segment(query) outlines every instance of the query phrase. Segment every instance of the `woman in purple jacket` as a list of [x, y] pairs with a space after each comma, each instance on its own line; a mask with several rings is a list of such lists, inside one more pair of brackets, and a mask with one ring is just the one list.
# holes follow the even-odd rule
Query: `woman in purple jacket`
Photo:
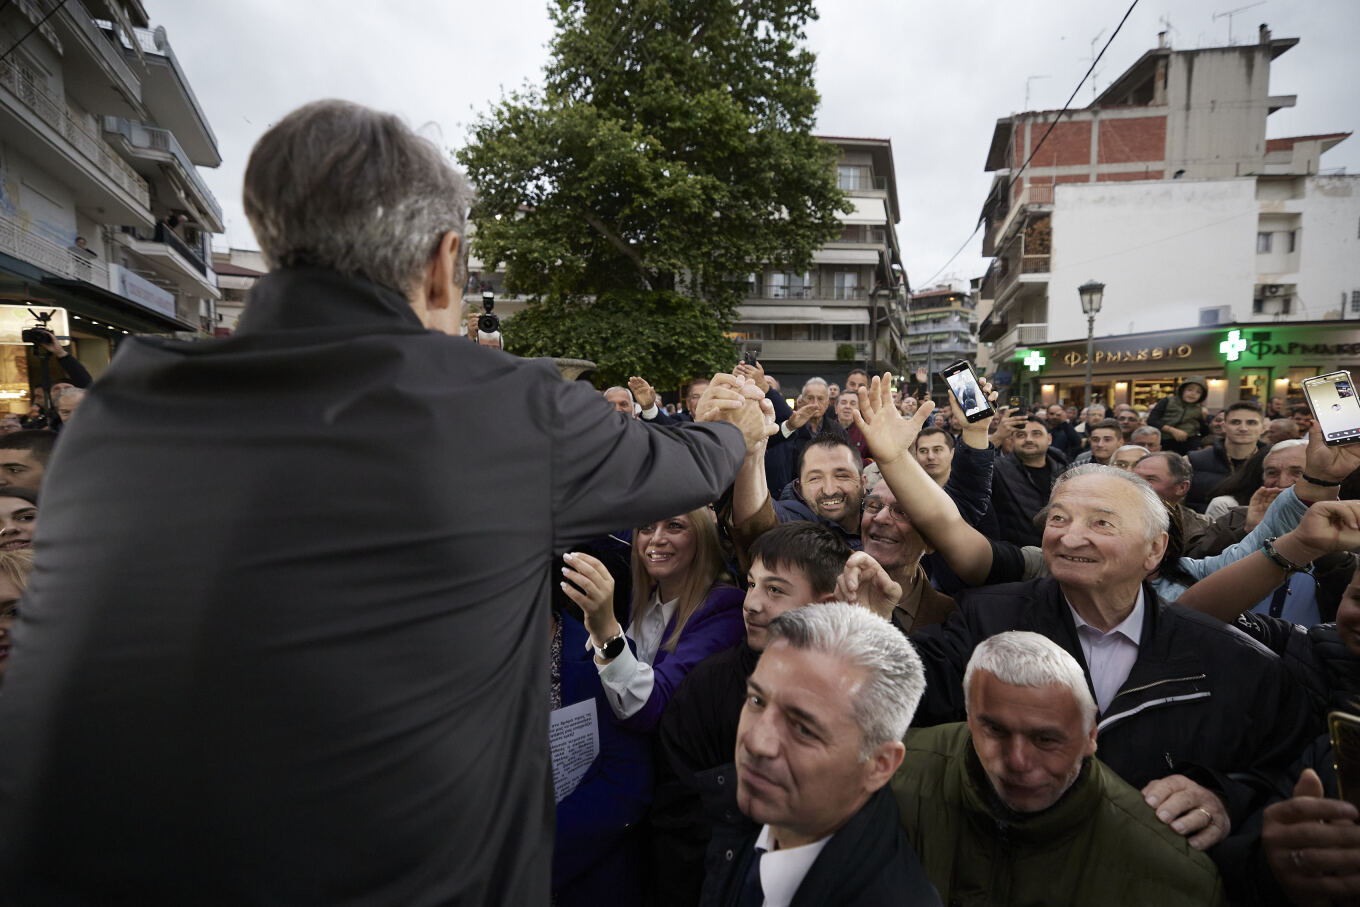
[[694, 665], [709, 655], [727, 649], [744, 636], [741, 606], [745, 596], [725, 572], [713, 513], [706, 507], [640, 527], [634, 532], [632, 553], [633, 597], [627, 632], [620, 627], [612, 611], [613, 580], [599, 560], [582, 553], [567, 553], [563, 590], [583, 611], [597, 670], [614, 717], [623, 725], [642, 732], [654, 729], [670, 696]]

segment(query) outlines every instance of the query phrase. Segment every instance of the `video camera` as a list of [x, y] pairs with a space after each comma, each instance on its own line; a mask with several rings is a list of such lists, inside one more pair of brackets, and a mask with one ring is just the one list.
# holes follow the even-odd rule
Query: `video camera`
[[38, 323], [34, 326], [22, 329], [20, 338], [23, 343], [39, 346], [50, 342], [54, 342], [55, 336], [47, 326], [53, 317], [53, 312], [37, 312], [30, 308], [28, 311]]

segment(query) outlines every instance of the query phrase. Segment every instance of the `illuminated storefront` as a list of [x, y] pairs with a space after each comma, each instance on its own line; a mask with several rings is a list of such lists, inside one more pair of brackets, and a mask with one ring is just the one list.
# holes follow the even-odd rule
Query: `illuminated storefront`
[[[1173, 392], [1179, 382], [1190, 375], [1201, 375], [1209, 380], [1208, 406], [1219, 408], [1238, 399], [1266, 400], [1279, 396], [1302, 402], [1300, 383], [1305, 377], [1339, 369], [1360, 372], [1360, 322], [1330, 321], [1230, 325], [1097, 338], [1091, 359], [1093, 398], [1111, 405], [1125, 402], [1144, 409]], [[1087, 344], [1084, 338], [1020, 349], [1007, 369], [1018, 392], [1037, 402], [1083, 402]]]

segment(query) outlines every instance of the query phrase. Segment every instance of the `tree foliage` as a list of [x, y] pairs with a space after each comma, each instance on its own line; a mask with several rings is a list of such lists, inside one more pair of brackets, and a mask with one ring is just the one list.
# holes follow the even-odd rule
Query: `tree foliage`
[[[631, 375], [642, 375], [659, 390], [677, 390], [691, 377], [732, 370], [737, 351], [706, 304], [672, 291], [617, 290], [589, 299], [573, 297], [545, 298], [506, 320], [503, 330], [509, 352], [525, 356], [569, 355], [594, 361], [599, 367], [593, 378], [598, 386], [623, 385]], [[640, 310], [646, 310], [646, 317], [637, 317]]]
[[[458, 155], [477, 188], [474, 250], [486, 264], [504, 263], [507, 288], [578, 312], [604, 293], [639, 305], [638, 318], [651, 317], [650, 305], [673, 305], [674, 298], [644, 294], [671, 290], [703, 302], [721, 327], [731, 318], [748, 274], [765, 265], [805, 269], [814, 250], [839, 233], [838, 211], [849, 210], [833, 176], [834, 151], [811, 135], [818, 97], [813, 84], [814, 57], [803, 45], [805, 24], [816, 15], [811, 0], [556, 0], [550, 7], [556, 28], [543, 86], [509, 94], [472, 124], [469, 144]], [[557, 355], [582, 355], [582, 349], [564, 343], [574, 332], [564, 328]]]

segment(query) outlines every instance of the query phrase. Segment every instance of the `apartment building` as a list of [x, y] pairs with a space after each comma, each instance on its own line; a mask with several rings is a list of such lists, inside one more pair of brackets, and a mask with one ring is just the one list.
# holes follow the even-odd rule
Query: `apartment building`
[[1097, 399], [1147, 406], [1188, 373], [1211, 373], [1210, 404], [1299, 392], [1298, 378], [1318, 367], [1340, 364], [1333, 354], [1303, 363], [1268, 357], [1227, 358], [1218, 348], [1233, 330], [1255, 350], [1277, 349], [1269, 334], [1289, 323], [1289, 341], [1318, 349], [1330, 344], [1344, 350], [1360, 338], [1334, 319], [1360, 316], [1360, 177], [1325, 172], [1322, 156], [1350, 133], [1267, 138], [1268, 116], [1297, 102], [1293, 95], [1271, 94], [1270, 63], [1300, 43], [1298, 38], [1274, 38], [1264, 25], [1252, 44], [1181, 51], [1166, 46], [1165, 36], [1084, 109], [1020, 113], [997, 121], [985, 166], [994, 178], [984, 208], [984, 255], [995, 257], [982, 283], [985, 314], [979, 336], [990, 344], [996, 382], [1015, 384], [1044, 399], [1080, 400], [1084, 393], [1086, 321], [1076, 287], [1091, 279], [1104, 284], [1103, 304], [1095, 322], [1093, 392]]
[[901, 217], [890, 139], [821, 137], [837, 149], [836, 169], [838, 185], [851, 199], [854, 210], [842, 217], [841, 235], [814, 253], [812, 268], [801, 273], [768, 268], [749, 276], [745, 297], [739, 307], [735, 334], [742, 348], [756, 351], [767, 372], [777, 376], [790, 393], [809, 377], [820, 376], [839, 383], [851, 367], [867, 367], [871, 372], [902, 371], [907, 360], [906, 320], [908, 284], [895, 228]]
[[[95, 374], [100, 373], [121, 337], [139, 333], [210, 335], [216, 324], [217, 278], [212, 266], [211, 234], [223, 232], [222, 210], [196, 168], [220, 165], [217, 141], [162, 27], [154, 29], [141, 0], [29, 0], [0, 6], [0, 47], [14, 49], [0, 61], [0, 303], [66, 309], [73, 353]], [[0, 337], [0, 395], [19, 409], [18, 390], [28, 391], [28, 351], [7, 335]]]
[[943, 367], [960, 358], [974, 359], [977, 351], [977, 300], [971, 288], [960, 281], [959, 285], [943, 284], [910, 295], [906, 320], [908, 347], [905, 370], [909, 374], [922, 367], [932, 376]]

